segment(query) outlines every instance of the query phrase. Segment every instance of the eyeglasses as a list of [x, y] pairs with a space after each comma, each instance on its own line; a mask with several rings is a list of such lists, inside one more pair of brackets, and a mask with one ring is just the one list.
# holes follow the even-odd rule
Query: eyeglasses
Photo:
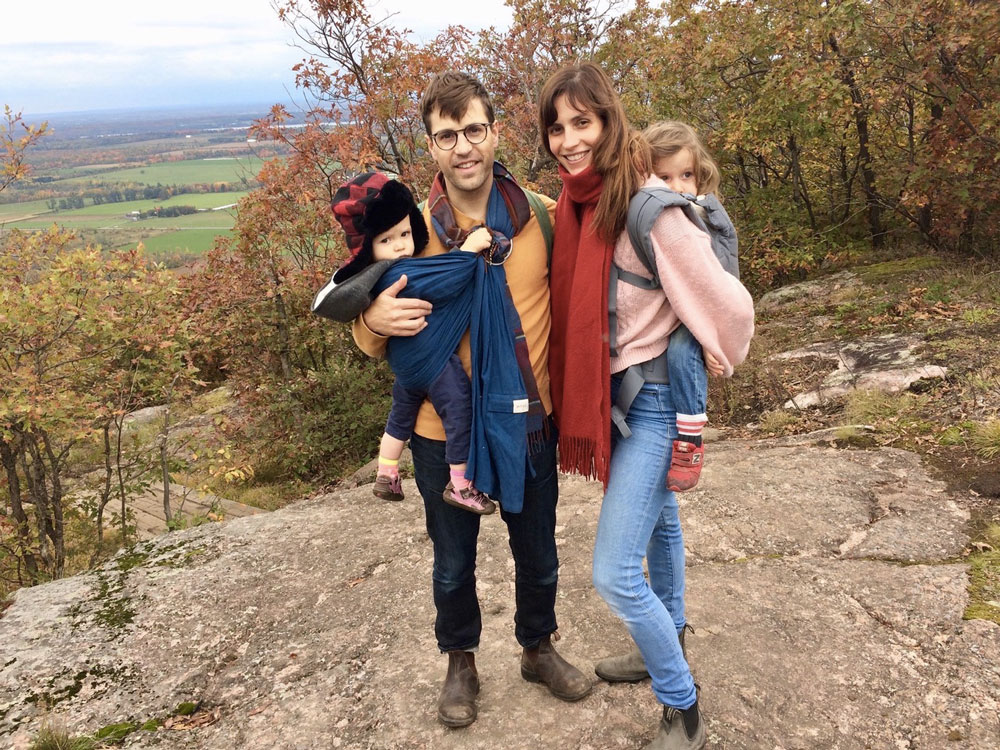
[[460, 130], [442, 130], [430, 135], [431, 138], [440, 150], [448, 151], [454, 149], [458, 142], [458, 138], [459, 134], [463, 134], [469, 144], [476, 145], [485, 141], [492, 123], [473, 123]]

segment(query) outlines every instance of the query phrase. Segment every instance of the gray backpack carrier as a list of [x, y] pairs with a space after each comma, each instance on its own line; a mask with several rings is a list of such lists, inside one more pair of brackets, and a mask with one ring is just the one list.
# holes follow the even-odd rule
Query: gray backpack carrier
[[[653, 277], [648, 278], [623, 270], [613, 262], [610, 269], [608, 298], [609, 314], [609, 344], [611, 356], [617, 356], [617, 286], [620, 281], [647, 290], [661, 288], [650, 236], [651, 229], [664, 209], [676, 206], [681, 208], [689, 220], [709, 235], [713, 251], [726, 271], [739, 278], [737, 235], [729, 217], [715, 194], [697, 197], [687, 194], [682, 195], [662, 187], [640, 188], [630, 202], [626, 227], [632, 244], [640, 261]], [[625, 421], [630, 405], [645, 383], [668, 383], [666, 352], [658, 357], [632, 366], [625, 371], [616, 400], [612, 407], [612, 420], [625, 439], [632, 434]], [[703, 219], [696, 206], [703, 208], [705, 215]]]

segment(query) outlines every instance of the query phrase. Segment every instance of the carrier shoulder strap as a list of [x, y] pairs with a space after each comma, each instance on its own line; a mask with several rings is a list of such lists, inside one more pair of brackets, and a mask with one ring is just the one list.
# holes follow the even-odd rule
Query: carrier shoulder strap
[[713, 252], [727, 272], [739, 278], [738, 249], [738, 240], [731, 220], [718, 198], [713, 194], [690, 198], [662, 187], [646, 187], [639, 190], [630, 202], [626, 225], [631, 242], [644, 266], [656, 277], [656, 269], [650, 238], [651, 229], [662, 211], [669, 207], [679, 206], [691, 222], [709, 235]]
[[630, 241], [639, 259], [652, 277], [648, 278], [626, 271], [612, 261], [609, 277], [608, 301], [609, 313], [609, 345], [611, 356], [617, 356], [617, 286], [619, 281], [647, 290], [655, 289], [661, 286], [656, 267], [650, 235], [653, 224], [665, 208], [672, 206], [687, 206], [689, 201], [681, 195], [662, 188], [641, 188], [630, 200], [626, 223], [626, 227]]
[[705, 232], [709, 230], [691, 205], [690, 199], [663, 187], [647, 187], [639, 190], [630, 201], [626, 224], [631, 243], [636, 250], [638, 257], [654, 279], [658, 279], [650, 236], [652, 228], [662, 212], [667, 208], [675, 206], [682, 208], [689, 219]]
[[553, 243], [553, 228], [548, 210], [538, 194], [525, 188], [524, 192], [535, 215], [546, 244], [547, 258], [547, 265], [551, 267], [551, 262]]

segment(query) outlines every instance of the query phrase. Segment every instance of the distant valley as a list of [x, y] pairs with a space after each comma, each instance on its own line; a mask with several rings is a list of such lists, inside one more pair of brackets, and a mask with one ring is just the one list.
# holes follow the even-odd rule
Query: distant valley
[[89, 111], [24, 117], [29, 124], [48, 123], [49, 133], [29, 153], [30, 176], [0, 194], [0, 232], [41, 230], [56, 224], [77, 233], [80, 244], [99, 244], [107, 248], [125, 248], [142, 242], [150, 256], [172, 266], [188, 264], [213, 246], [217, 236], [230, 233], [239, 199], [256, 186], [256, 175], [265, 160], [281, 156], [282, 151], [275, 143], [258, 143], [251, 131], [254, 122], [268, 114], [269, 104], [252, 104], [235, 106]]

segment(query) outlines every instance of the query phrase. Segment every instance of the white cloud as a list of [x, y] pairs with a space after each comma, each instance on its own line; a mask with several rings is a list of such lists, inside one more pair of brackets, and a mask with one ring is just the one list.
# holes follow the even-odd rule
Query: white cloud
[[[185, 82], [202, 92], [217, 84], [220, 99], [256, 89], [253, 83], [260, 82], [261, 97], [271, 98], [293, 88], [292, 67], [304, 54], [292, 45], [296, 37], [279, 19], [269, 0], [173, 0], [169, 3], [138, 3], [133, 0], [47, 0], [43, 3], [18, 2], [3, 12], [7, 39], [0, 60], [0, 103], [36, 113], [81, 109], [184, 103]], [[394, 26], [411, 28], [419, 39], [428, 39], [451, 23], [477, 28], [508, 25], [511, 13], [501, 0], [379, 0], [368, 5], [376, 20], [394, 12], [391, 22]], [[167, 91], [175, 101], [163, 99]]]

